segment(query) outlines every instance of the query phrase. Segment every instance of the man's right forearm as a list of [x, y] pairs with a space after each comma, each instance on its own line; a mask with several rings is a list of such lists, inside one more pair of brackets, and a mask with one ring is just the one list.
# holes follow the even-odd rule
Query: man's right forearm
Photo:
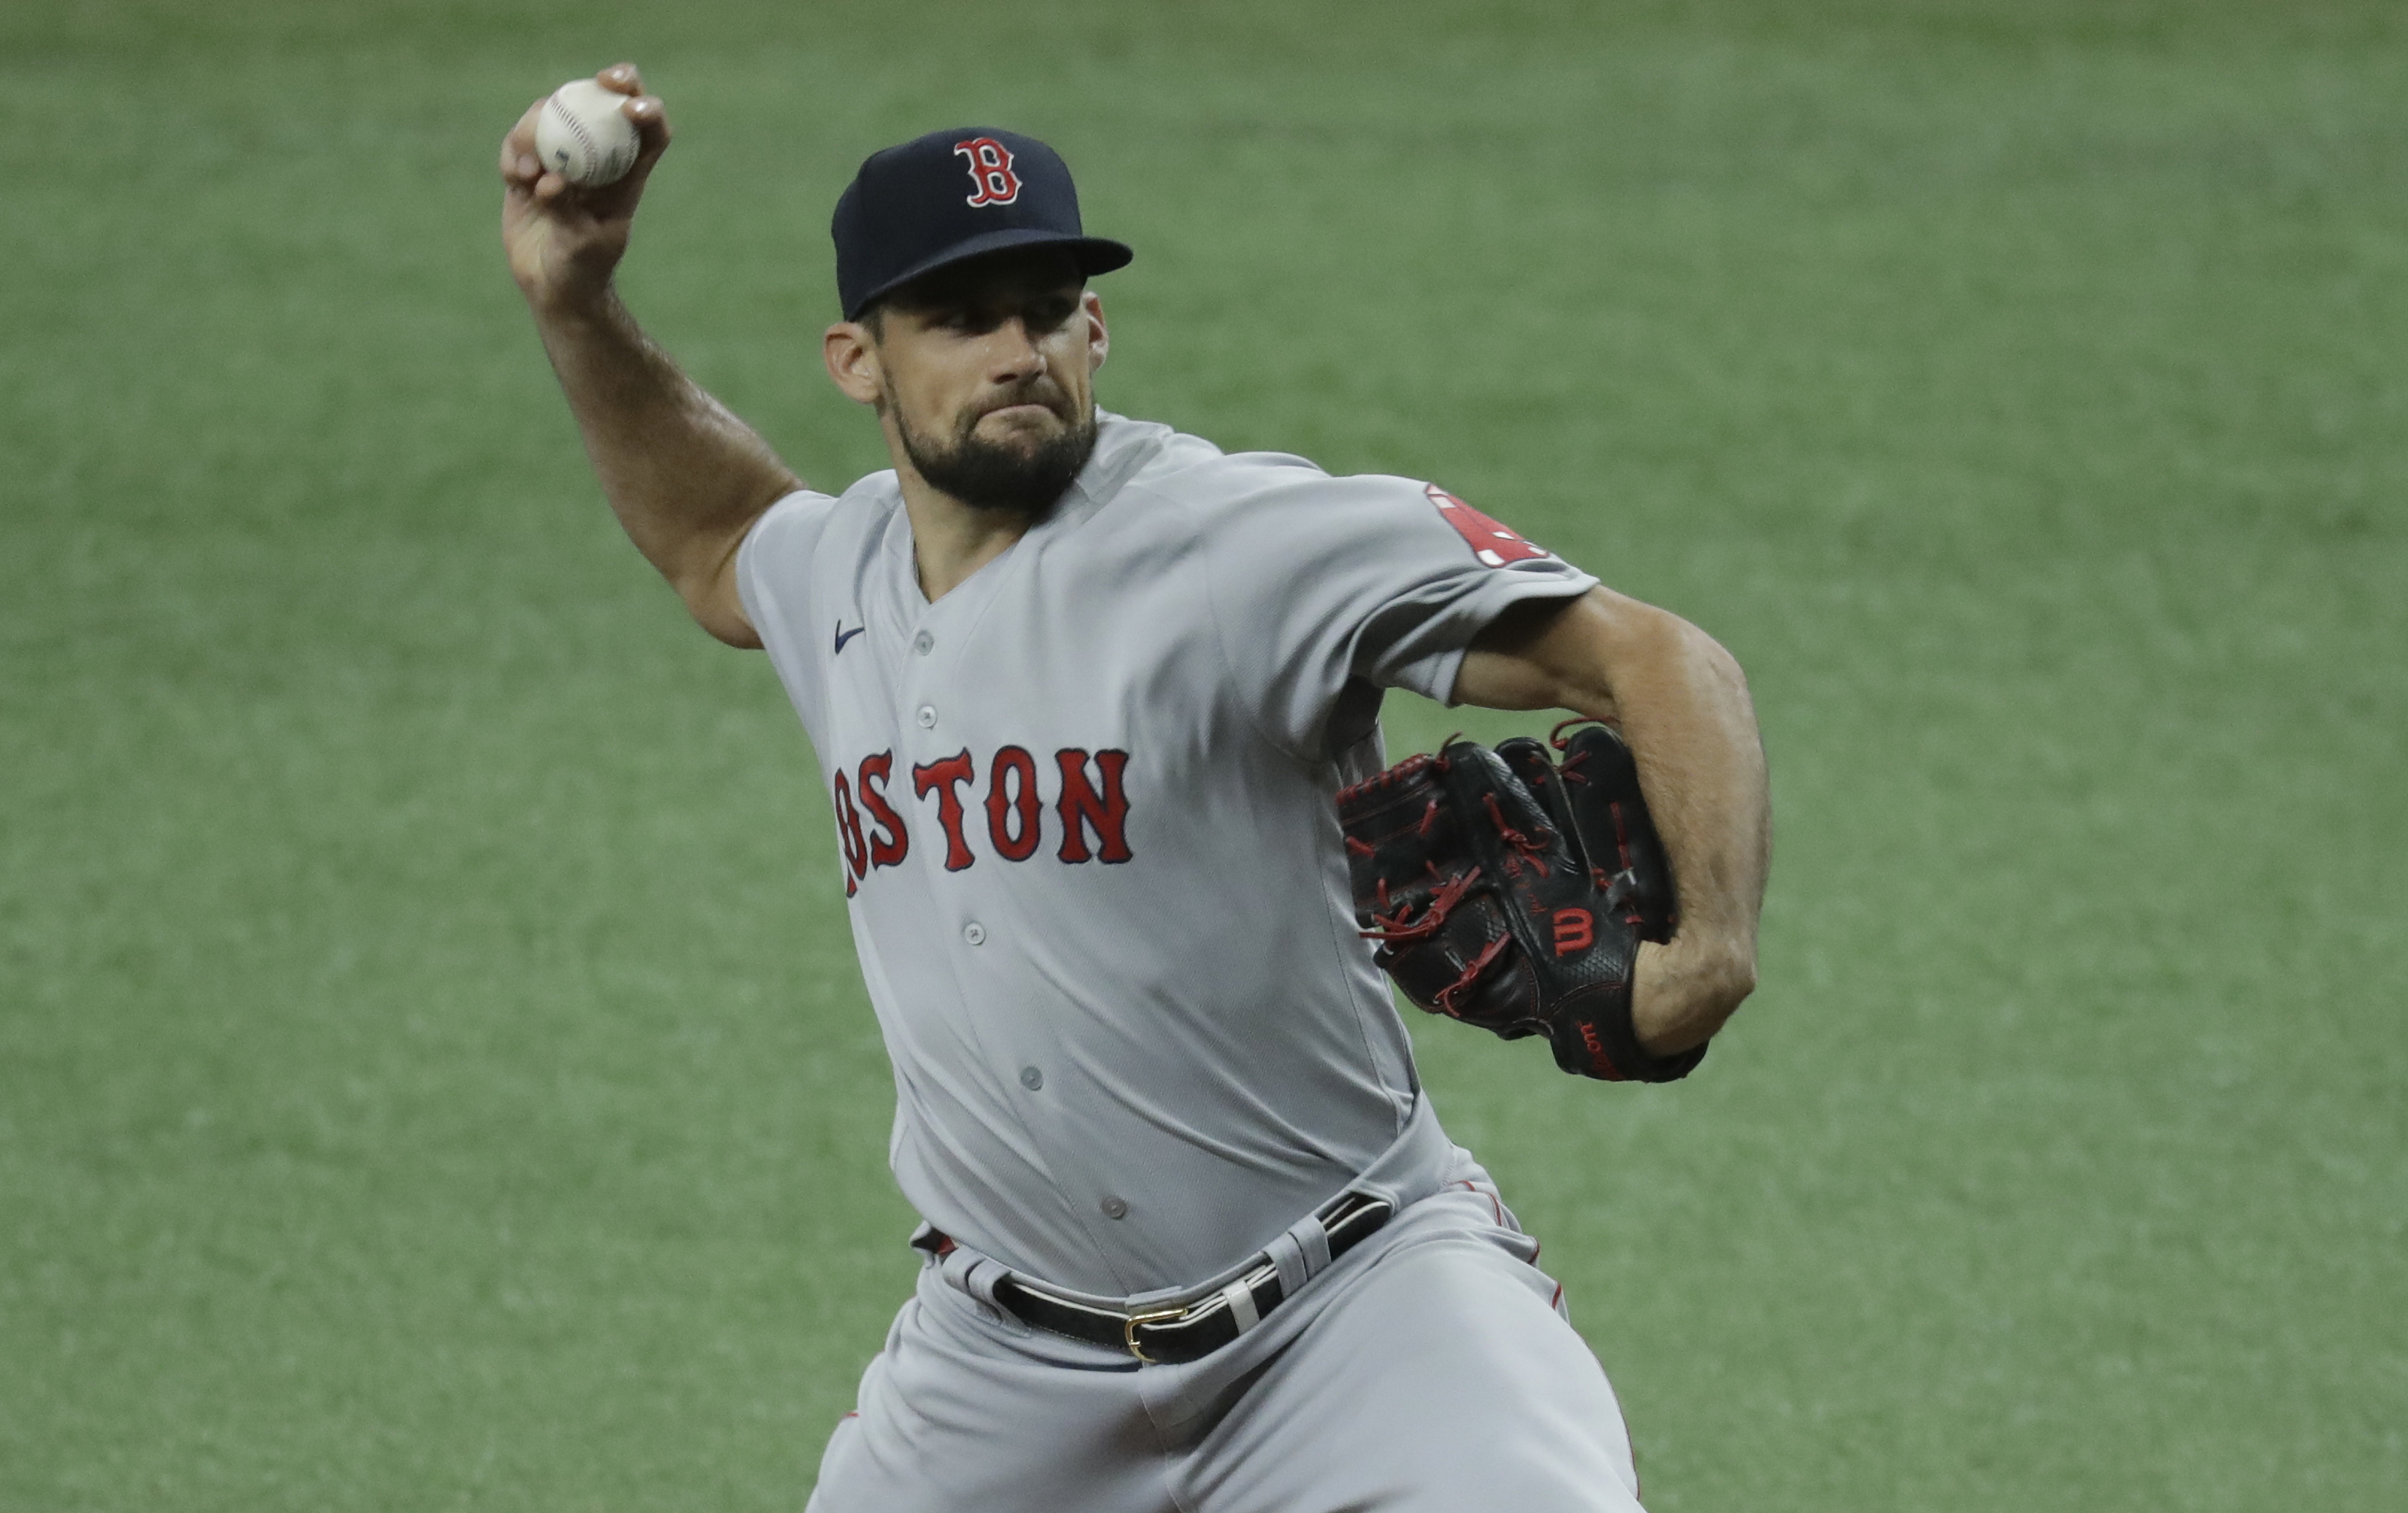
[[609, 502], [629, 537], [677, 591], [707, 631], [736, 645], [759, 644], [733, 592], [732, 557], [752, 522], [775, 501], [801, 485], [758, 435], [691, 379], [643, 332], [608, 287], [596, 294], [535, 309], [538, 327]]

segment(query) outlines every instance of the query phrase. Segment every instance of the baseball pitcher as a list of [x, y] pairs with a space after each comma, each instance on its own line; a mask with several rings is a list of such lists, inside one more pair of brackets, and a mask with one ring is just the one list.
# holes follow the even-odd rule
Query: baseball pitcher
[[[1096, 407], [1109, 326], [1090, 279], [1131, 262], [1129, 247], [1084, 233], [1069, 170], [1044, 143], [991, 126], [939, 131], [870, 155], [833, 209], [839, 309], [823, 345], [830, 380], [876, 416], [893, 464], [833, 495], [809, 487], [641, 334], [611, 286], [645, 183], [670, 140], [664, 108], [625, 64], [600, 75], [641, 136], [634, 169], [610, 185], [573, 185], [538, 160], [533, 109], [503, 143], [504, 246], [605, 492], [627, 534], [712, 636], [767, 653], [810, 737], [832, 803], [851, 928], [896, 1078], [891, 1168], [919, 1216], [920, 1279], [827, 1447], [810, 1507], [824, 1513], [1234, 1513], [1638, 1507], [1638, 1481], [1615, 1396], [1494, 1181], [1438, 1123], [1391, 993], [1507, 1036], [1544, 1037], [1563, 1070], [1614, 1081], [1678, 1078], [1750, 991], [1769, 829], [1764, 765], [1745, 683], [1730, 656], [1693, 625], [1625, 596], [1426, 481], [1329, 475], [1298, 456], [1243, 453]], [[1465, 741], [1383, 771], [1377, 716], [1387, 688], [1500, 709], [1569, 711], [1572, 735], [1487, 749]]]

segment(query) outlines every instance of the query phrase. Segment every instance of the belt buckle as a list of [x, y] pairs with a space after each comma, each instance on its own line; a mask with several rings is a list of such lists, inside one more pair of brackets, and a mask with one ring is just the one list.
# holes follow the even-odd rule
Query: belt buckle
[[1191, 1310], [1190, 1306], [1183, 1306], [1136, 1312], [1126, 1316], [1125, 1322], [1125, 1344], [1132, 1355], [1142, 1364], [1156, 1364], [1167, 1363], [1147, 1355], [1136, 1333], [1140, 1325], [1162, 1322], [1185, 1317]]

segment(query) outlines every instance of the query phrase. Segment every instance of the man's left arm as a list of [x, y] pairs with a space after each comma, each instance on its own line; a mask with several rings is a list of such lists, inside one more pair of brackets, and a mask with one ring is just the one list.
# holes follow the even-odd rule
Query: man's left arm
[[1745, 678], [1734, 658], [1713, 638], [1680, 617], [1597, 586], [1576, 600], [1526, 603], [1506, 612], [1476, 638], [1463, 660], [1454, 692], [1455, 702], [1509, 710], [1560, 708], [1618, 724], [1638, 763], [1646, 800], [1670, 860], [1678, 890], [1679, 928], [1669, 945], [1641, 944], [1633, 995], [1634, 1028], [1648, 1050], [1671, 1055], [1709, 1040], [1755, 988], [1757, 926], [1770, 857], [1770, 807], [1765, 760]]

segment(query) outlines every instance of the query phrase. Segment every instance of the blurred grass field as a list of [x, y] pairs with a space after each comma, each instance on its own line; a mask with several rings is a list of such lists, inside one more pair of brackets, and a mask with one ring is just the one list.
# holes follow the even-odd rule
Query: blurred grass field
[[[1452, 1127], [1500, 1174], [1623, 1394], [1656, 1510], [2392, 1509], [2408, 1498], [2408, 12], [2372, 1], [1485, 3], [595, 7], [3, 2], [0, 6], [0, 1507], [4, 1509], [792, 1508], [911, 1273], [882, 1161], [893, 1092], [853, 960], [817, 774], [768, 669], [695, 633], [609, 522], [496, 250], [494, 144], [529, 98], [621, 55], [641, 60], [678, 125], [624, 283], [653, 332], [818, 482], [882, 466], [874, 431], [817, 373], [831, 286], [825, 212], [865, 152], [928, 127], [986, 120], [1052, 138], [1079, 169], [1090, 224], [1141, 250], [1103, 289], [1119, 337], [1103, 400], [1222, 441], [1439, 479], [1618, 585], [1704, 623], [1750, 667], [1774, 766], [1780, 838], [1759, 993], [1696, 1080], [1658, 1091], [1574, 1084], [1533, 1050], [1418, 1021], [1426, 1074]], [[1391, 746], [1531, 727], [1397, 700]]]

